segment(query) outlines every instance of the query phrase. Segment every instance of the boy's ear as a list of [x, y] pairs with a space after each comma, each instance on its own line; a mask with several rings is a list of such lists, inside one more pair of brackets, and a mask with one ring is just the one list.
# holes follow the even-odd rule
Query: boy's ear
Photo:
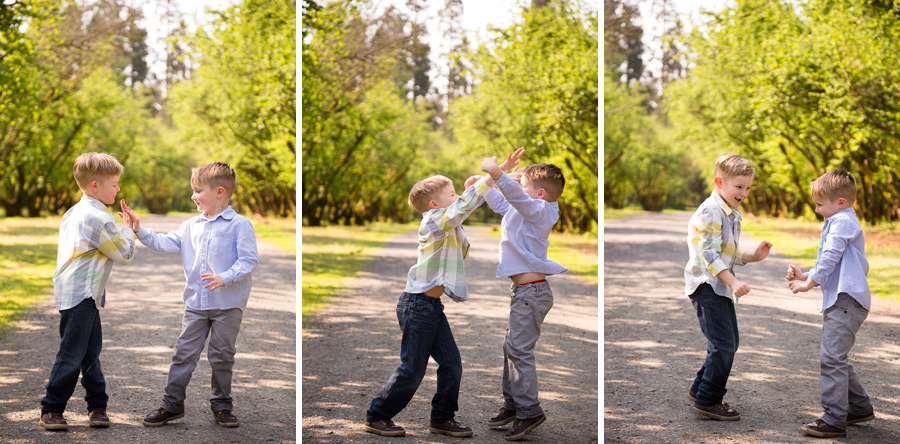
[[540, 188], [537, 193], [538, 199], [544, 199], [547, 195], [546, 189]]
[[715, 186], [718, 188], [721, 188], [722, 186], [722, 177], [718, 176], [717, 175], [714, 179]]
[[438, 207], [436, 203], [432, 200], [428, 202], [429, 209], [437, 209]]
[[97, 193], [99, 189], [100, 184], [99, 183], [97, 180], [92, 180], [89, 186], [89, 188], [93, 193]]
[[843, 206], [847, 204], [847, 200], [845, 198], [841, 197], [842, 198], [839, 198], [837, 202], [839, 206]]
[[225, 187], [217, 187], [216, 192], [216, 197], [219, 198], [223, 197], [225, 195], [226, 191], [224, 188]]

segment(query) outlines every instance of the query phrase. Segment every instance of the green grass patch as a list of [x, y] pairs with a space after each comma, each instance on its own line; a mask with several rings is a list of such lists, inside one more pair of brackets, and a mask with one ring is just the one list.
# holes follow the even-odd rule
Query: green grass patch
[[38, 218], [16, 218], [0, 218], [0, 338], [4, 335], [10, 325], [14, 323], [26, 309], [52, 293], [52, 279], [55, 268], [60, 217]]
[[301, 280], [302, 298], [302, 314], [304, 323], [310, 315], [324, 306], [330, 298], [340, 293], [348, 281], [367, 268], [375, 258], [380, 248], [388, 242], [395, 235], [416, 230], [418, 224], [373, 223], [362, 227], [332, 226], [324, 227], [301, 227], [302, 251], [302, 276]]
[[[598, 236], [591, 234], [573, 234], [552, 232], [549, 238], [548, 258], [568, 268], [568, 273], [576, 275], [595, 284], [599, 284], [598, 269]], [[499, 226], [495, 226], [487, 232], [499, 239], [501, 235]]]
[[255, 216], [251, 218], [257, 238], [274, 245], [290, 253], [296, 258], [296, 218], [266, 218]]
[[[823, 221], [809, 221], [775, 218], [757, 217], [749, 216], [742, 225], [742, 230], [758, 241], [767, 240], [773, 243], [773, 251], [789, 259], [806, 271], [814, 265], [818, 248]], [[866, 255], [870, 266], [868, 281], [872, 294], [880, 298], [900, 302], [900, 231], [891, 226], [864, 226], [863, 229], [866, 240]], [[744, 246], [748, 248], [755, 246]]]

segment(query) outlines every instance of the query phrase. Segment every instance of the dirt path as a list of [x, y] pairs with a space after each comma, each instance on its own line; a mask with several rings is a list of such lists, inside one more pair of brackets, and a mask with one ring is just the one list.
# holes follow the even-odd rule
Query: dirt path
[[[69, 402], [66, 414], [69, 425], [68, 432], [48, 432], [38, 425], [40, 403], [59, 343], [58, 329], [59, 315], [54, 306], [52, 294], [38, 304], [16, 331], [9, 334], [0, 344], [0, 442], [11, 444], [28, 443], [240, 443], [257, 442], [296, 443], [296, 338], [296, 259], [274, 246], [259, 241], [259, 267], [253, 276], [254, 285], [238, 338], [233, 380], [234, 412], [242, 424], [238, 428], [226, 429], [214, 423], [209, 407], [210, 369], [204, 352], [188, 386], [185, 418], [157, 428], [141, 426], [143, 416], [159, 406], [176, 340], [180, 331], [183, 310], [182, 295], [184, 280], [180, 254], [151, 252], [139, 242], [135, 260], [127, 267], [115, 265], [108, 284], [106, 307], [101, 311], [104, 339], [101, 360], [110, 398], [108, 410], [112, 425], [107, 429], [90, 429], [85, 413], [84, 389], [79, 385]], [[174, 230], [186, 218], [158, 217], [143, 218], [142, 224], [159, 232]]]
[[[724, 400], [741, 412], [741, 421], [727, 422], [708, 420], [692, 412], [685, 395], [705, 356], [706, 343], [690, 302], [684, 294], [683, 268], [688, 258], [685, 236], [690, 213], [634, 216], [608, 222], [605, 227], [604, 254], [604, 429], [606, 442], [651, 443], [786, 443], [833, 442], [805, 436], [798, 430], [801, 423], [821, 416], [819, 389], [819, 347], [821, 335], [821, 290], [793, 295], [787, 288], [784, 278], [788, 261], [775, 255], [737, 270], [751, 286], [752, 290], [736, 307], [741, 340]], [[861, 329], [850, 358], [870, 395], [876, 411], [876, 420], [848, 428], [848, 437], [834, 442], [900, 443], [900, 346], [897, 335], [900, 324], [900, 305], [874, 299], [871, 313]], [[757, 242], [743, 236], [741, 244], [745, 249], [754, 248]]]
[[[361, 426], [369, 404], [399, 363], [400, 332], [395, 311], [397, 299], [405, 286], [407, 270], [416, 260], [416, 237], [415, 232], [397, 236], [373, 261], [372, 267], [344, 294], [340, 296], [311, 322], [305, 323], [303, 340], [302, 439], [304, 443], [441, 443], [446, 442], [485, 443], [503, 442], [504, 429], [492, 430], [485, 424], [501, 405], [502, 346], [509, 309], [509, 283], [496, 277], [498, 239], [484, 233], [484, 227], [466, 227], [472, 246], [466, 268], [470, 300], [460, 304], [444, 298], [445, 310], [461, 353], [464, 367], [457, 420], [473, 428], [475, 436], [464, 439], [432, 434], [427, 430], [431, 399], [436, 387], [436, 364], [431, 360], [425, 379], [410, 404], [394, 420], [408, 431], [403, 438], [386, 438], [364, 432]], [[563, 443], [590, 443], [598, 440], [598, 354], [598, 312], [597, 287], [574, 276], [564, 274], [550, 278], [555, 298], [554, 306], [548, 315], [536, 349], [541, 401], [549, 420], [526, 437], [525, 442]]]

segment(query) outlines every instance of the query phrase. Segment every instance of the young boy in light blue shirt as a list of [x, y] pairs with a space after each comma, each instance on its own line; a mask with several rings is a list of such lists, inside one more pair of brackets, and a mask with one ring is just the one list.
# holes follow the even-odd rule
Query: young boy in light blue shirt
[[854, 344], [857, 332], [867, 317], [871, 304], [870, 292], [867, 280], [869, 266], [866, 258], [864, 237], [860, 223], [852, 206], [857, 191], [855, 178], [844, 170], [831, 170], [811, 183], [811, 194], [816, 205], [815, 211], [825, 218], [815, 265], [808, 273], [803, 273], [793, 264], [789, 265], [787, 276], [792, 293], [805, 292], [818, 285], [822, 287], [823, 299], [823, 331], [820, 356], [820, 377], [821, 401], [824, 411], [820, 419], [800, 426], [803, 433], [818, 437], [846, 437], [846, 426], [874, 419], [874, 410], [868, 395], [852, 365], [848, 362], [848, 354]]
[[161, 426], [170, 421], [184, 416], [185, 391], [204, 346], [205, 340], [209, 337], [208, 358], [212, 372], [210, 405], [217, 424], [226, 427], [237, 427], [239, 422], [232, 412], [231, 382], [236, 340], [252, 286], [251, 274], [259, 264], [254, 230], [250, 220], [236, 213], [228, 204], [236, 186], [236, 173], [226, 164], [218, 162], [193, 169], [191, 178], [192, 200], [202, 213], [184, 222], [178, 229], [167, 234], [160, 234], [139, 226], [139, 221], [130, 208], [126, 208], [126, 213], [132, 216], [138, 237], [145, 246], [156, 251], [181, 253], [186, 283], [183, 298], [185, 305], [182, 330], [176, 344], [165, 390], [160, 407], [146, 416], [142, 425], [150, 427]]
[[[484, 197], [492, 210], [503, 216], [501, 222], [500, 261], [496, 277], [511, 279], [510, 312], [504, 346], [504, 365], [502, 383], [504, 403], [499, 413], [488, 421], [488, 426], [495, 427], [514, 422], [505, 435], [505, 440], [517, 440], [523, 438], [547, 419], [538, 400], [538, 389], [534, 347], [540, 336], [542, 323], [553, 304], [553, 295], [545, 276], [563, 273], [568, 269], [547, 258], [548, 239], [550, 232], [559, 219], [557, 201], [564, 189], [565, 179], [561, 170], [553, 164], [533, 164], [509, 177], [498, 164], [495, 157], [483, 160], [481, 169], [489, 175], [500, 191], [492, 189]], [[509, 155], [504, 165], [514, 166], [524, 153], [523, 147]]]

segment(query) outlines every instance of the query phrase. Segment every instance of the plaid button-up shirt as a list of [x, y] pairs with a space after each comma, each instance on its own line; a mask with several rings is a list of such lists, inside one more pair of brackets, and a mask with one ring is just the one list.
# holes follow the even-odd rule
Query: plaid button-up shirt
[[726, 269], [732, 272], [735, 265], [743, 265], [742, 257], [743, 253], [738, 247], [740, 233], [742, 213], [738, 210], [730, 207], [714, 190], [708, 199], [703, 202], [689, 221], [687, 240], [690, 256], [684, 271], [686, 283], [685, 292], [690, 296], [702, 283], [709, 283], [717, 295], [730, 298], [736, 302], [739, 298], [733, 295], [731, 288], [716, 276]]
[[404, 291], [411, 293], [422, 293], [440, 285], [444, 286], [444, 293], [457, 302], [466, 301], [468, 297], [465, 274], [465, 261], [470, 246], [465, 232], [461, 225], [468, 216], [484, 202], [484, 195], [488, 188], [485, 176], [467, 189], [455, 202], [446, 208], [434, 209], [425, 212], [418, 232], [418, 259], [416, 264], [409, 269], [407, 286]]
[[61, 311], [74, 307], [87, 298], [94, 298], [97, 308], [105, 306], [105, 288], [114, 261], [125, 266], [133, 260], [135, 251], [134, 234], [130, 227], [119, 230], [112, 215], [105, 210], [106, 206], [96, 199], [84, 195], [80, 201], [66, 212], [62, 220], [60, 228], [57, 262], [57, 268], [53, 278], [56, 308]]

